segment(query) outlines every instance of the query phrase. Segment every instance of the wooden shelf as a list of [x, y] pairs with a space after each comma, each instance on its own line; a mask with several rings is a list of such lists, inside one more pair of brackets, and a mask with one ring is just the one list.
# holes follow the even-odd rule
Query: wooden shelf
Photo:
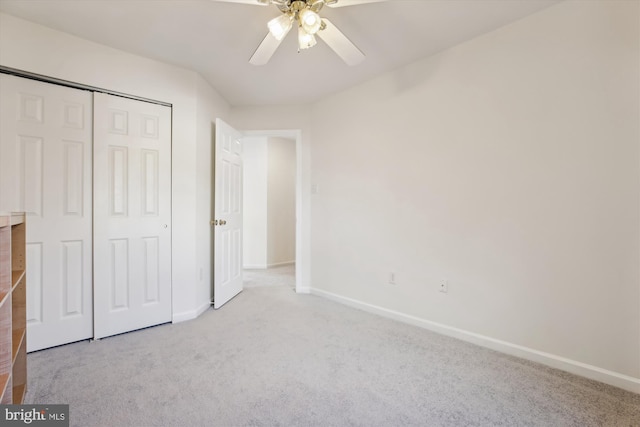
[[17, 402], [23, 402], [24, 397], [26, 390], [26, 384], [21, 384], [19, 385], [15, 385], [13, 388], [13, 401], [15, 405], [16, 403]]
[[12, 291], [16, 287], [25, 275], [26, 271], [24, 270], [14, 270], [16, 271], [12, 271]]
[[22, 345], [24, 338], [26, 334], [24, 329], [19, 329], [21, 330], [14, 330], [12, 334], [12, 363], [15, 363], [15, 360], [21, 345]]
[[10, 222], [12, 226], [22, 224], [25, 222], [25, 214], [23, 213], [12, 213], [11, 215]]
[[7, 388], [9, 381], [10, 377], [11, 376], [7, 373], [3, 374], [0, 374], [0, 390], [1, 394], [0, 395], [4, 395], [5, 392]]
[[26, 356], [26, 244], [25, 235], [26, 227], [24, 214], [12, 214], [10, 215], [0, 215], [0, 392], [0, 403], [5, 404], [22, 404], [26, 390], [27, 369]]
[[13, 403], [13, 399], [12, 392], [13, 389], [12, 384], [12, 380], [11, 376], [7, 374], [6, 383], [4, 386], [3, 390], [3, 394], [1, 396], [0, 400], [0, 404], [4, 405], [11, 404]]

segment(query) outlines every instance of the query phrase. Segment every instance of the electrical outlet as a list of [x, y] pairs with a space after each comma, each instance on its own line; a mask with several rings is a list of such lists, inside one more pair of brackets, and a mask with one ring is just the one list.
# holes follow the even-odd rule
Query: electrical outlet
[[389, 275], [389, 279], [388, 283], [394, 285], [396, 284], [395, 279], [395, 273], [393, 272], [392, 271]]
[[441, 279], [439, 285], [439, 291], [443, 293], [447, 293], [448, 291], [448, 281], [445, 279]]

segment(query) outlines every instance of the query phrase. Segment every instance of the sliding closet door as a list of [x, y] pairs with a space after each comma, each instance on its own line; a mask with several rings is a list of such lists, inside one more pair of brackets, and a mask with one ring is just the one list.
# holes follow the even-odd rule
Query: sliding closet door
[[0, 74], [1, 119], [0, 134], [0, 211], [25, 211], [27, 215], [27, 350], [32, 351], [93, 337], [92, 288], [92, 208], [91, 202], [92, 148], [92, 93], [17, 77]]
[[171, 143], [171, 109], [167, 107], [105, 94], [95, 93], [94, 98], [94, 306], [95, 317], [94, 334], [95, 339], [171, 321], [171, 185], [170, 181]]

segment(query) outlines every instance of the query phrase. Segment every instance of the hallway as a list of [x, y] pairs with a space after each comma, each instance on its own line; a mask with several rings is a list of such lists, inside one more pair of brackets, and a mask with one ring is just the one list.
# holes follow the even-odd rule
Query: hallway
[[246, 269], [243, 271], [244, 283], [244, 288], [257, 287], [285, 286], [295, 290], [295, 263], [266, 269]]

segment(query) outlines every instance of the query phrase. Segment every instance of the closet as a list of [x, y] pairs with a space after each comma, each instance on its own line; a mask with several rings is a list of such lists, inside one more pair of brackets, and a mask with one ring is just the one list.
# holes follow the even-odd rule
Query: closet
[[167, 106], [48, 83], [0, 73], [1, 128], [0, 133], [0, 211], [26, 212], [28, 226], [26, 232], [27, 284], [27, 352], [90, 338], [99, 338], [171, 321], [170, 241], [171, 219], [170, 165], [171, 157], [171, 108]]

